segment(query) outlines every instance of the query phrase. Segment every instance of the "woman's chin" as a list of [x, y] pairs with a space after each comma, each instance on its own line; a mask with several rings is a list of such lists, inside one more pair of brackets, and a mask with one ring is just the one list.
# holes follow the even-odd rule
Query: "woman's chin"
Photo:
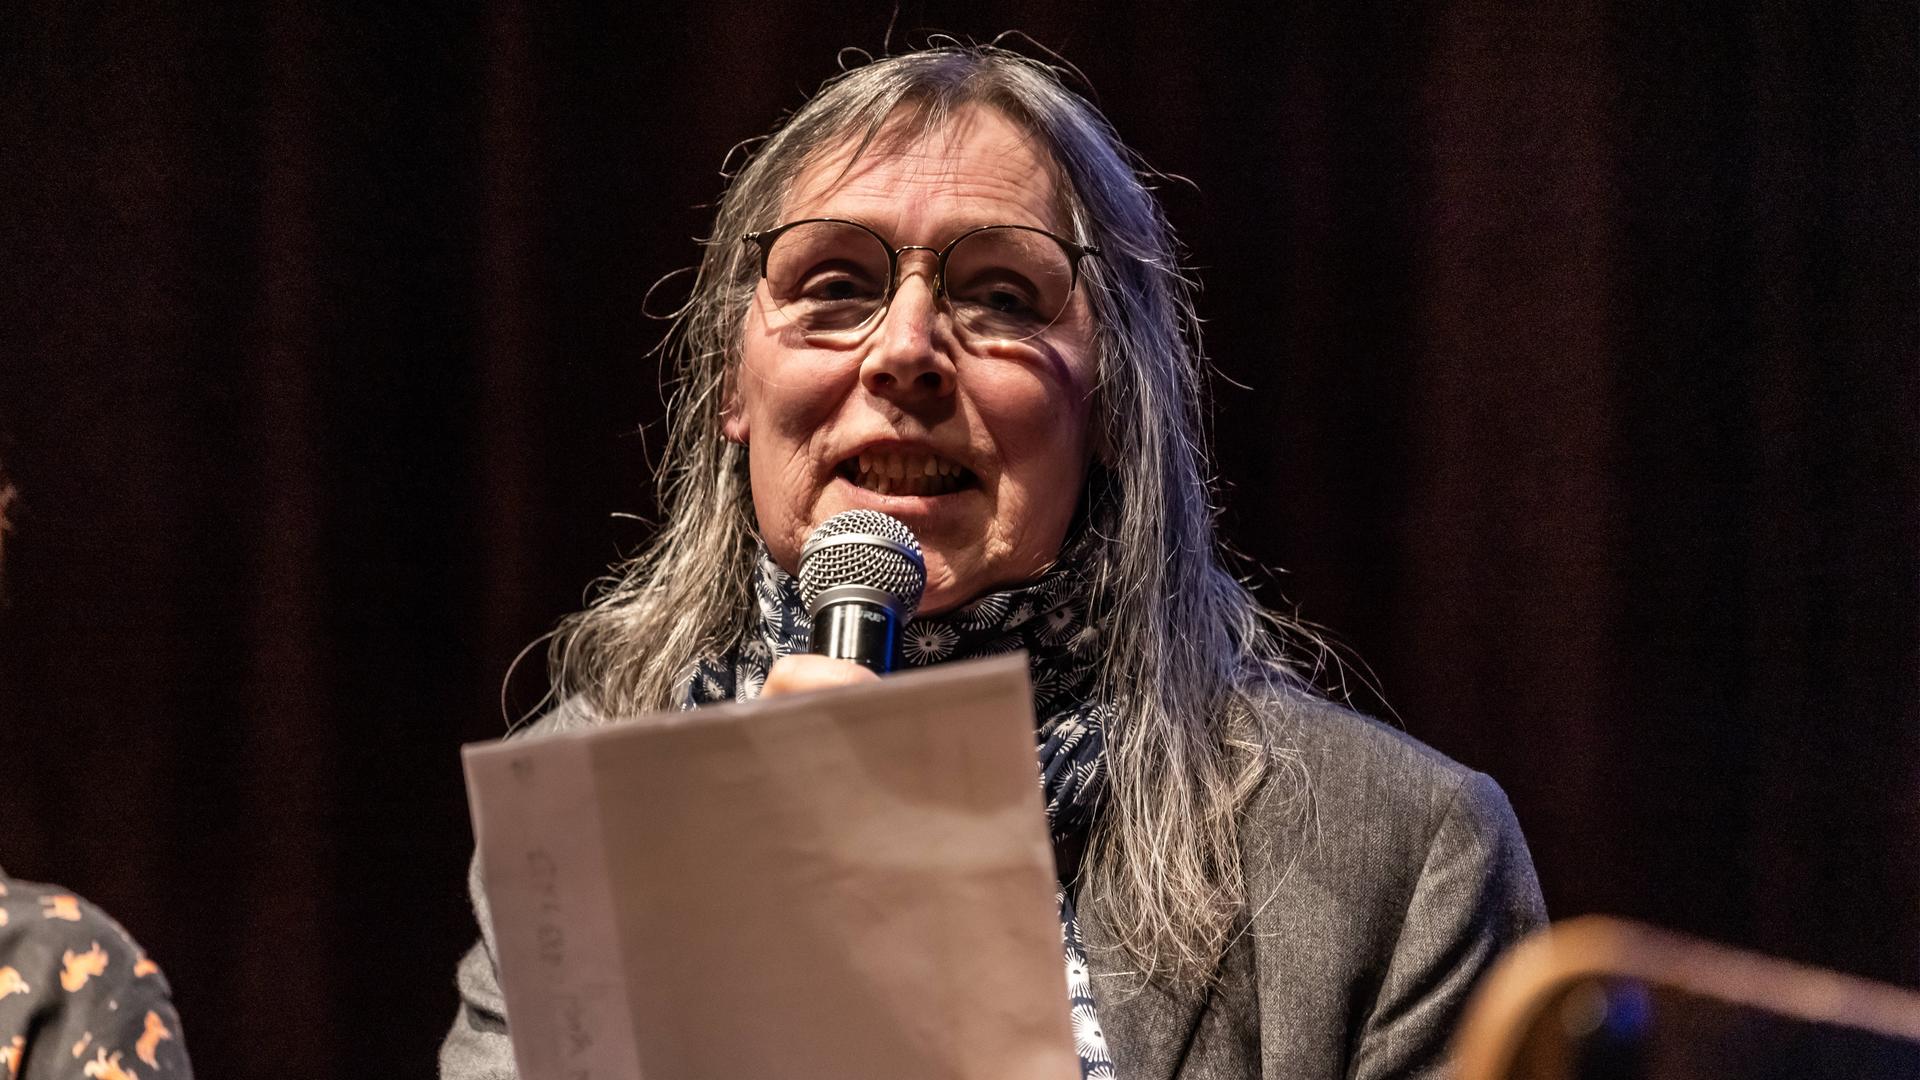
[[974, 597], [970, 595], [961, 595], [958, 589], [950, 588], [930, 589], [923, 596], [921, 604], [916, 612], [916, 616], [928, 616], [944, 614], [962, 606]]
[[967, 604], [989, 589], [982, 567], [972, 565], [974, 550], [955, 550], [938, 543], [922, 540], [927, 572], [927, 584], [916, 612], [917, 617], [944, 614]]
[[977, 486], [941, 495], [896, 494], [871, 490], [836, 475], [829, 484], [819, 505], [820, 521], [845, 510], [864, 509], [890, 514], [911, 529], [922, 546], [928, 574], [927, 586], [917, 613], [923, 615], [941, 614], [960, 607], [1004, 583], [1022, 580], [1023, 576], [1015, 567], [990, 565], [981, 561], [992, 529], [993, 500]]
[[990, 500], [977, 485], [942, 494], [913, 494], [885, 492], [862, 486], [840, 476], [835, 476], [826, 489], [821, 519], [846, 510], [859, 509], [878, 511], [899, 519], [925, 544], [941, 536], [979, 535], [981, 519], [991, 513]]

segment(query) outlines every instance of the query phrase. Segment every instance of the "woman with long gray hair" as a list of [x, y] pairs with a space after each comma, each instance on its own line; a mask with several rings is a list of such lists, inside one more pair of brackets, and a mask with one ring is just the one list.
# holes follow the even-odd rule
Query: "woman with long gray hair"
[[[1087, 1077], [1404, 1077], [1434, 1072], [1466, 994], [1497, 952], [1544, 918], [1527, 850], [1499, 787], [1398, 732], [1315, 697], [1289, 655], [1289, 630], [1223, 568], [1210, 506], [1197, 327], [1167, 221], [1104, 118], [1043, 65], [997, 48], [950, 46], [879, 60], [835, 78], [763, 145], [731, 182], [668, 350], [678, 366], [658, 534], [590, 607], [562, 624], [549, 654], [557, 706], [539, 724], [547, 728], [873, 679], [864, 667], [801, 653], [806, 616], [792, 581], [806, 536], [833, 513], [868, 508], [896, 516], [918, 534], [928, 569], [925, 597], [901, 649], [911, 667], [1024, 647], [1030, 658], [1046, 806], [1061, 874], [1070, 1008]], [[482, 940], [460, 965], [463, 1008], [442, 1051], [445, 1077], [514, 1075], [484, 912]]]

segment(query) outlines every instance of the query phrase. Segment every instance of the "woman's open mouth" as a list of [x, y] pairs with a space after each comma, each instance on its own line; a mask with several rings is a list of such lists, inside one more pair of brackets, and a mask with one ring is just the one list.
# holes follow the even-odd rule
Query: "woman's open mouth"
[[922, 451], [875, 451], [858, 455], [841, 463], [837, 470], [839, 475], [860, 487], [884, 495], [915, 496], [935, 496], [949, 494], [975, 485], [978, 479], [966, 468], [937, 455]]

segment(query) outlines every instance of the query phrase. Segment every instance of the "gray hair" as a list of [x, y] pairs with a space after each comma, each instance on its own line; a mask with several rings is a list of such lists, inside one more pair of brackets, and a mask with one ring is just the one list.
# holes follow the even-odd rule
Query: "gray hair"
[[879, 138], [932, 132], [964, 105], [990, 105], [1024, 127], [1052, 154], [1075, 239], [1104, 249], [1085, 269], [1100, 358], [1089, 485], [1075, 550], [1083, 554], [1100, 631], [1102, 692], [1115, 708], [1106, 733], [1109, 780], [1082, 866], [1082, 889], [1104, 907], [1122, 948], [1144, 977], [1190, 987], [1207, 981], [1243, 919], [1248, 900], [1236, 824], [1259, 785], [1289, 755], [1277, 748], [1275, 699], [1303, 686], [1284, 652], [1292, 625], [1267, 612], [1223, 566], [1215, 537], [1206, 468], [1204, 374], [1189, 281], [1179, 271], [1171, 227], [1106, 120], [1040, 63], [996, 47], [952, 45], [878, 60], [835, 77], [756, 151], [727, 187], [688, 300], [663, 347], [675, 365], [670, 423], [660, 479], [661, 528], [642, 552], [616, 570], [592, 605], [562, 622], [549, 647], [554, 693], [563, 700], [580, 694], [604, 718], [676, 706], [690, 660], [741, 641], [757, 542], [744, 448], [722, 438], [722, 418], [758, 269], [739, 238], [774, 225], [792, 181], [811, 163], [856, 136], [863, 151]]

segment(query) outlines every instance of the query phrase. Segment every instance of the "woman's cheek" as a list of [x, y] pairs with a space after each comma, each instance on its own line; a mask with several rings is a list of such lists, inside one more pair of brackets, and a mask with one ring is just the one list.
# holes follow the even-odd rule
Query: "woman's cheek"
[[1004, 395], [979, 403], [981, 418], [992, 433], [1006, 467], [1011, 469], [1057, 457], [1075, 459], [1083, 456], [1089, 409], [1084, 401], [1064, 392], [1045, 392], [1040, 388], [1030, 387], [1026, 393]]

